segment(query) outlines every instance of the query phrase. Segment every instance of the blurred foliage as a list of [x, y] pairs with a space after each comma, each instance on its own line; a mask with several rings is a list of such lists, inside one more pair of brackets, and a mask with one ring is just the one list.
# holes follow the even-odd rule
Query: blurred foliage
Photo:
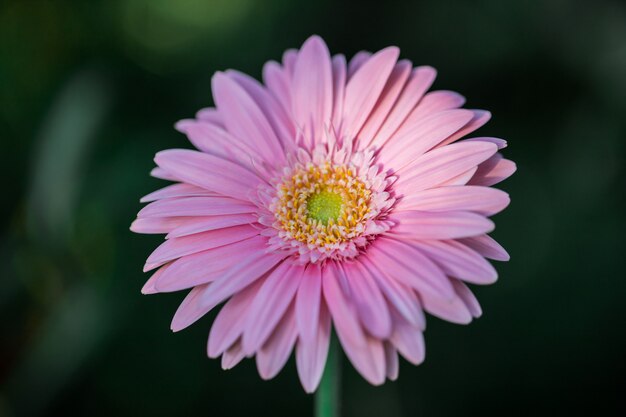
[[626, 328], [624, 269], [626, 96], [626, 3], [617, 1], [573, 2], [562, 0], [506, 2], [496, 1], [373, 2], [214, 0], [4, 1], [0, 4], [0, 117], [3, 190], [0, 247], [0, 416], [272, 415], [277, 416], [311, 415], [312, 399], [301, 390], [292, 361], [274, 381], [262, 382], [250, 360], [226, 373], [204, 355], [204, 345], [213, 313], [182, 333], [171, 334], [167, 325], [183, 294], [140, 296], [143, 260], [162, 238], [132, 235], [127, 229], [140, 205], [137, 198], [162, 185], [148, 176], [154, 153], [160, 149], [189, 146], [171, 125], [211, 103], [210, 80], [213, 71], [233, 67], [259, 78], [262, 65], [316, 32], [324, 37], [333, 51], [351, 55], [361, 49], [375, 50], [393, 43], [401, 47], [404, 58], [439, 68], [436, 88], [458, 90], [467, 97], [469, 107], [490, 109], [495, 117], [480, 133], [507, 138], [506, 156], [518, 162], [519, 172], [502, 186], [512, 197], [512, 206], [497, 218], [496, 237], [510, 250], [512, 261], [497, 265], [501, 278], [496, 286], [476, 289], [486, 314], [470, 326], [455, 326], [431, 318], [427, 335], [427, 361], [419, 368], [403, 363], [398, 382], [370, 388], [344, 360], [344, 408], [346, 416], [552, 415], [624, 415]]

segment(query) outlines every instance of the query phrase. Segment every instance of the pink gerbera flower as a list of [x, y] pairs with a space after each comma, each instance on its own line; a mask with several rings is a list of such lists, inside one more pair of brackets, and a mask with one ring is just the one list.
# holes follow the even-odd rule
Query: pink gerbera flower
[[466, 284], [491, 284], [498, 276], [487, 259], [508, 260], [506, 251], [487, 235], [495, 226], [488, 218], [508, 206], [508, 194], [490, 187], [514, 173], [515, 165], [497, 153], [507, 142], [489, 136], [459, 140], [489, 121], [489, 111], [460, 109], [465, 99], [450, 90], [426, 93], [435, 78], [435, 69], [425, 66], [413, 68], [410, 61], [398, 60], [399, 49], [391, 46], [374, 54], [360, 52], [347, 64], [343, 54], [331, 57], [323, 40], [314, 35], [299, 49], [285, 52], [282, 64], [268, 61], [263, 70], [264, 85], [237, 71], [219, 72], [211, 79], [215, 108], [202, 109], [194, 118], [176, 124], [198, 150], [167, 150], [156, 154], [154, 176], [176, 182], [141, 199], [148, 203], [130, 229], [140, 233], [167, 233], [166, 241], [149, 256], [144, 271], [157, 270], [141, 290], [147, 294], [191, 289], [173, 318], [172, 330], [182, 330], [224, 302], [208, 336], [208, 356], [222, 356], [222, 367], [230, 368], [246, 357], [254, 356], [261, 378], [273, 378], [285, 364], [294, 348], [299, 377], [307, 393], [316, 389], [324, 369], [332, 326], [348, 358], [365, 379], [375, 385], [398, 376], [398, 354], [417, 365], [424, 360], [424, 311], [453, 323], [466, 323], [481, 315], [481, 308]]

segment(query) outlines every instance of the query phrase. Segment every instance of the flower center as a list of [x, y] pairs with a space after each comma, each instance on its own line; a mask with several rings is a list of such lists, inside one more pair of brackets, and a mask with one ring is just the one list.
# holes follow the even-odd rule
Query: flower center
[[271, 183], [261, 185], [258, 193], [260, 208], [259, 223], [268, 227], [263, 233], [269, 237], [268, 244], [271, 249], [286, 251], [304, 263], [323, 262], [327, 259], [340, 260], [353, 258], [359, 255], [376, 236], [388, 230], [393, 224], [386, 218], [395, 201], [389, 192], [392, 179], [375, 164], [373, 150], [354, 152], [349, 146], [336, 148], [321, 145], [311, 150], [302, 147], [289, 156], [288, 165], [277, 172]]
[[335, 222], [340, 215], [342, 210], [343, 202], [341, 195], [332, 192], [322, 191], [309, 197], [307, 203], [308, 217], [320, 221], [326, 226], [331, 218]]
[[343, 165], [333, 165], [326, 163], [320, 166], [310, 163], [305, 166], [297, 166], [283, 181], [278, 190], [278, 197], [273, 210], [284, 236], [316, 247], [330, 249], [335, 244], [349, 240], [363, 231], [360, 225], [369, 211], [370, 191], [364, 183], [358, 179], [352, 169]]

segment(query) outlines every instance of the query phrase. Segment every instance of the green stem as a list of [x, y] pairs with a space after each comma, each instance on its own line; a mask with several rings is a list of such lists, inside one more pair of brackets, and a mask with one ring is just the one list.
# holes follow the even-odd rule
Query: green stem
[[340, 417], [340, 387], [341, 383], [340, 352], [336, 339], [332, 336], [329, 349], [327, 361], [322, 379], [315, 396], [315, 417]]

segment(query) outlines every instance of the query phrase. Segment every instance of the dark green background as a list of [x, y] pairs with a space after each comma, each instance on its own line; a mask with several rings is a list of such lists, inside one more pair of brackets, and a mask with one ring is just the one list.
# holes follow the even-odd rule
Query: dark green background
[[184, 294], [141, 296], [143, 261], [162, 237], [133, 235], [127, 229], [139, 207], [138, 198], [163, 184], [148, 176], [155, 151], [190, 145], [173, 129], [173, 123], [211, 104], [210, 79], [214, 71], [232, 67], [259, 77], [264, 61], [279, 58], [285, 49], [298, 46], [312, 33], [322, 34], [332, 51], [352, 55], [360, 49], [376, 50], [394, 43], [402, 49], [402, 57], [440, 70], [434, 88], [458, 90], [468, 98], [468, 107], [490, 109], [495, 117], [480, 133], [508, 139], [507, 156], [518, 163], [518, 172], [501, 186], [513, 196], [510, 208], [496, 217], [496, 237], [511, 252], [511, 262], [497, 265], [501, 277], [497, 285], [476, 289], [486, 314], [468, 327], [429, 319], [426, 362], [418, 368], [402, 362], [399, 381], [372, 388], [344, 361], [344, 416], [485, 416], [624, 415], [626, 326], [625, 226], [626, 54], [626, 3], [617, 1], [489, 1], [373, 2], [213, 0], [47, 1], [1, 1], [0, 6], [0, 120], [2, 189], [0, 255], [0, 417], [64, 415], [113, 416], [311, 416], [313, 400], [300, 387], [292, 360], [275, 380], [263, 383], [250, 360], [227, 372], [205, 357], [205, 342], [214, 313], [179, 334], [169, 332], [169, 321]]

